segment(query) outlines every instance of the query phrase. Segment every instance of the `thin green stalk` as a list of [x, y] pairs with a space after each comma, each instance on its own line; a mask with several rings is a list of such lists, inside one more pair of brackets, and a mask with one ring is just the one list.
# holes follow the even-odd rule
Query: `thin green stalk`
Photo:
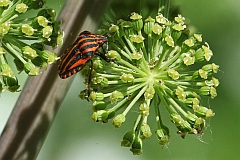
[[171, 5], [171, 0], [159, 0], [159, 6], [158, 13], [162, 13], [164, 17], [169, 18], [169, 13]]
[[171, 51], [172, 52], [168, 54], [172, 54], [177, 52], [177, 54], [174, 54], [176, 55], [172, 57], [172, 58], [162, 65], [161, 64], [161, 68], [159, 69], [164, 70], [167, 68], [171, 65], [172, 65], [174, 61], [175, 61], [180, 57], [178, 56], [182, 53], [179, 52], [180, 47], [179, 49], [179, 46], [177, 46]]
[[140, 69], [134, 66], [128, 62], [122, 59], [118, 62], [138, 72], [143, 76], [147, 76], [145, 75], [147, 74]]
[[[161, 99], [159, 97], [157, 100], [157, 96], [154, 96], [154, 100], [153, 103], [154, 101], [153, 105], [155, 110], [156, 117], [157, 127], [159, 129], [163, 128], [161, 127], [162, 121], [160, 111], [160, 107], [159, 109], [160, 105], [161, 100], [160, 102]], [[157, 103], [158, 99], [159, 101], [157, 105]]]
[[[131, 57], [129, 56], [130, 50], [129, 53], [126, 52], [125, 51], [128, 51], [127, 47], [124, 47], [124, 50], [122, 50], [120, 47], [117, 46], [115, 43], [111, 43], [109, 45], [110, 45], [117, 51], [122, 55], [128, 59], [131, 60]], [[124, 50], [125, 50], [125, 51]]]
[[11, 52], [12, 54], [13, 52], [14, 56], [16, 56], [23, 64], [27, 63], [19, 54], [9, 43], [5, 43], [7, 44], [5, 45]]
[[146, 86], [142, 88], [140, 92], [136, 95], [132, 101], [124, 111], [123, 113], [126, 117], [126, 115], [132, 107], [139, 99], [144, 93], [146, 90], [148, 86], [147, 84]]
[[108, 110], [109, 112], [110, 113], [114, 111], [116, 111], [121, 108], [123, 104], [127, 102], [129, 99], [130, 98], [126, 97], [124, 99], [119, 102], [113, 107]]

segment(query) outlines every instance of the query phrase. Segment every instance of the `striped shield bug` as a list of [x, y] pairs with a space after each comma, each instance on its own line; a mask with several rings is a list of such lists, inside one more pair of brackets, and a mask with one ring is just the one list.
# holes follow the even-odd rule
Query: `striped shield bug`
[[97, 35], [92, 33], [88, 31], [83, 31], [77, 38], [75, 42], [67, 48], [60, 58], [60, 62], [58, 66], [58, 73], [60, 77], [60, 78], [64, 79], [69, 77], [75, 74], [84, 68], [87, 63], [91, 61], [91, 69], [88, 82], [88, 89], [90, 90], [90, 84], [93, 67], [92, 59], [95, 54], [99, 56], [103, 59], [108, 62], [110, 62], [110, 59], [100, 52], [98, 52], [98, 49], [104, 45], [102, 44], [106, 44], [106, 52], [108, 48], [108, 41], [107, 37], [101, 35]]
[[99, 55], [101, 58], [108, 62], [110, 61], [103, 53], [97, 52], [100, 47], [105, 43], [107, 44], [108, 40], [107, 37], [101, 35], [97, 35], [92, 33], [88, 31], [85, 31], [81, 33], [80, 34], [74, 43], [67, 48], [60, 58], [60, 62], [58, 66], [58, 71], [60, 78], [64, 79], [69, 77], [75, 74], [81, 70], [92, 58], [95, 54]]

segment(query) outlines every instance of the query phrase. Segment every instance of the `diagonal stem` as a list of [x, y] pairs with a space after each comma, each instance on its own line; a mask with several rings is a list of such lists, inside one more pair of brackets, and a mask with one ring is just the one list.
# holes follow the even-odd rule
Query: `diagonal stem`
[[171, 5], [171, 0], [159, 0], [159, 4], [158, 13], [162, 13], [164, 17], [169, 18], [170, 7]]

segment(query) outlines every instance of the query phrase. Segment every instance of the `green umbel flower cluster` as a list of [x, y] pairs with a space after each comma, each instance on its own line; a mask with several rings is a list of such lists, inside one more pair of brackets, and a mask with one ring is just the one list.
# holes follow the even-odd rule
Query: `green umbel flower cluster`
[[[161, 114], [162, 110], [167, 110], [170, 118], [177, 128], [180, 135], [184, 137], [188, 134], [202, 134], [205, 126], [206, 119], [214, 116], [214, 112], [202, 104], [205, 97], [215, 98], [217, 95], [216, 88], [220, 83], [213, 75], [218, 72], [219, 66], [209, 62], [213, 54], [207, 43], [203, 42], [201, 34], [190, 34], [184, 22], [185, 18], [180, 15], [171, 22], [160, 14], [153, 18], [149, 17], [143, 21], [142, 16], [136, 13], [132, 13], [129, 21], [119, 20], [116, 25], [112, 25], [109, 29], [109, 50], [106, 55], [113, 61], [108, 63], [96, 57], [94, 59], [94, 68], [91, 85], [92, 89], [89, 98], [93, 103], [93, 112], [92, 119], [97, 122], [108, 122], [109, 119], [113, 118], [112, 122], [115, 127], [119, 128], [127, 119], [127, 115], [129, 111], [136, 112], [138, 116], [132, 128], [125, 134], [121, 143], [122, 146], [129, 147], [133, 154], [142, 154], [142, 141], [150, 137], [154, 131], [160, 144], [164, 145], [168, 144], [170, 135], [168, 127], [163, 123], [163, 119]], [[156, 126], [148, 123], [149, 116], [155, 116], [156, 122]], [[82, 98], [87, 97], [84, 90], [80, 95]], [[90, 72], [85, 72], [87, 80]]]
[[[56, 54], [50, 51], [44, 49], [46, 45], [50, 46], [54, 48], [61, 44], [63, 36], [59, 25], [55, 20], [55, 11], [51, 9], [44, 9], [42, 8], [46, 1], [47, 0], [0, 0], [0, 93], [4, 90], [8, 90], [12, 92], [17, 91], [19, 87], [18, 80], [11, 65], [9, 64], [12, 60], [16, 66], [16, 67], [19, 72], [24, 71], [29, 75], [32, 76], [40, 74], [40, 69], [46, 68], [48, 64], [55, 62], [58, 58]], [[27, 12], [33, 9], [38, 9], [38, 13], [33, 16]]]

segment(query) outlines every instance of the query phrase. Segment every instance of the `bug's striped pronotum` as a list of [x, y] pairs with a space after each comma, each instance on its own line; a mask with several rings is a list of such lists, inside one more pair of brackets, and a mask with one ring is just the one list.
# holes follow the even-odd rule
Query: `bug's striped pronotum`
[[108, 43], [107, 45], [108, 40], [107, 37], [101, 35], [97, 35], [92, 33], [88, 31], [85, 31], [81, 33], [80, 34], [74, 43], [68, 47], [64, 53], [60, 58], [60, 62], [58, 66], [58, 71], [60, 78], [64, 79], [69, 77], [75, 74], [81, 70], [88, 62], [91, 62], [91, 69], [89, 77], [88, 85], [88, 89], [90, 89], [90, 85], [91, 76], [93, 69], [93, 64], [91, 61], [92, 57], [96, 54], [109, 63], [110, 59], [105, 56], [105, 54], [98, 52], [99, 47], [103, 47], [101, 46], [106, 43], [106, 51], [108, 48]]

